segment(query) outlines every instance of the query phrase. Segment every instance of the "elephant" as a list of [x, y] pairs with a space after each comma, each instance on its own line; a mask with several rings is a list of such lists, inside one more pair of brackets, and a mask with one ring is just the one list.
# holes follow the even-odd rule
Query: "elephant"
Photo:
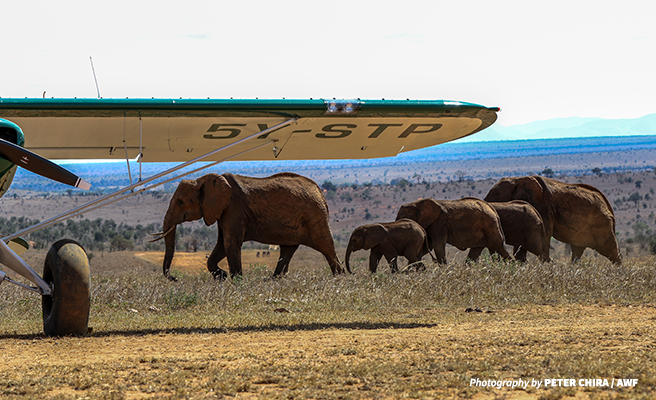
[[486, 201], [495, 202], [514, 200], [524, 200], [533, 205], [540, 214], [544, 222], [547, 235], [570, 245], [572, 249], [572, 261], [578, 261], [586, 248], [590, 247], [616, 264], [621, 264], [621, 256], [618, 243], [615, 235], [615, 218], [613, 210], [608, 200], [601, 191], [591, 185], [583, 184], [571, 184], [540, 176], [529, 176], [525, 177], [509, 177], [503, 178], [492, 187], [485, 198]]
[[385, 256], [393, 273], [398, 272], [397, 260], [399, 255], [407, 258], [409, 263], [415, 263], [421, 261], [422, 257], [429, 252], [426, 231], [416, 222], [409, 219], [401, 219], [393, 222], [383, 223], [377, 223], [360, 226], [353, 231], [350, 237], [345, 256], [345, 266], [350, 270], [349, 264], [351, 252], [361, 250], [371, 250], [369, 261], [369, 269], [371, 273], [375, 273], [381, 257]]
[[457, 200], [446, 200], [422, 199], [400, 206], [396, 219], [408, 218], [416, 221], [426, 230], [429, 240], [430, 247], [434, 249], [437, 260], [440, 264], [446, 264], [446, 243], [450, 244], [461, 250], [479, 247], [487, 247], [491, 253], [495, 252], [505, 259], [511, 258], [504, 246], [504, 237], [499, 218], [495, 210], [487, 203], [480, 199], [468, 197]]
[[[547, 235], [542, 218], [535, 208], [527, 202], [520, 200], [514, 200], [508, 202], [488, 203], [497, 213], [499, 217], [504, 235], [506, 244], [514, 246], [513, 256], [517, 260], [522, 262], [526, 261], [526, 255], [527, 251], [532, 253], [539, 257], [541, 261], [550, 262], [550, 237]], [[482, 247], [470, 249], [468, 258], [472, 260], [476, 260], [482, 252]]]
[[323, 193], [315, 182], [297, 174], [284, 172], [264, 178], [248, 177], [226, 173], [222, 175], [211, 173], [194, 180], [182, 180], [170, 201], [163, 223], [163, 230], [154, 241], [165, 237], [166, 250], [163, 265], [163, 274], [171, 280], [176, 280], [168, 273], [175, 252], [175, 232], [178, 224], [202, 218], [207, 226], [218, 223], [218, 238], [217, 243], [207, 261], [207, 267], [215, 279], [226, 279], [227, 273], [218, 267], [218, 262], [227, 257], [231, 277], [242, 275], [241, 254], [242, 243], [250, 240], [280, 246], [280, 256], [273, 276], [279, 276], [286, 273], [292, 256], [301, 244], [321, 252], [328, 262], [333, 274], [342, 274], [343, 270], [337, 257], [329, 224], [329, 210]]

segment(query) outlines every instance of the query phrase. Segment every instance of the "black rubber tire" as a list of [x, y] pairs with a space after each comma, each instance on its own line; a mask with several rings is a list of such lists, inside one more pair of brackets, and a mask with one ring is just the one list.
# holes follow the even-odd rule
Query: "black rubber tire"
[[42, 296], [43, 321], [45, 334], [49, 336], [80, 335], [87, 335], [90, 306], [90, 274], [88, 256], [80, 244], [70, 239], [62, 239], [52, 245], [47, 254], [44, 267], [43, 278], [46, 282], [53, 285], [53, 294]]

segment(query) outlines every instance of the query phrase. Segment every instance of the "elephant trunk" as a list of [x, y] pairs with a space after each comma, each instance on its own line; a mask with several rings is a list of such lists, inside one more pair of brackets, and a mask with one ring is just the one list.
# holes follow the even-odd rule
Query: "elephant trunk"
[[176, 233], [177, 223], [171, 220], [171, 217], [167, 214], [163, 226], [164, 227], [163, 231], [166, 232], [164, 237], [165, 243], [165, 254], [163, 264], [163, 273], [168, 279], [172, 281], [176, 281], [176, 278], [169, 274], [169, 270], [174, 256], [176, 240]]
[[353, 251], [357, 251], [359, 249], [354, 249], [354, 246], [352, 242], [349, 242], [349, 243], [346, 250], [345, 259], [345, 266], [347, 270], [350, 274], [351, 273], [350, 264], [350, 258], [351, 254]]

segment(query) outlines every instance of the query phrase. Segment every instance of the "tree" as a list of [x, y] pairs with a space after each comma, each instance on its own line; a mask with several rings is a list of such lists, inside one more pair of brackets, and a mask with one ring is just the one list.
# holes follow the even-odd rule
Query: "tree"
[[553, 178], [555, 175], [554, 171], [550, 168], [545, 168], [540, 174], [548, 178]]
[[340, 199], [343, 201], [351, 202], [353, 199], [349, 192], [345, 192], [340, 195]]
[[401, 189], [405, 191], [406, 188], [410, 182], [405, 179], [402, 179], [398, 180], [394, 183], [393, 184], [401, 188]]
[[637, 207], [639, 200], [640, 202], [643, 198], [644, 197], [637, 192], [635, 192], [629, 196], [627, 200], [629, 201], [633, 201]]
[[602, 170], [598, 167], [594, 167], [596, 168], [593, 168], [591, 172], [599, 176], [601, 176], [602, 172]]
[[321, 186], [321, 187], [327, 191], [333, 191], [333, 192], [337, 190], [337, 188], [332, 182], [325, 180]]
[[110, 242], [110, 249], [115, 251], [132, 250], [134, 249], [134, 244], [131, 240], [125, 239], [126, 238], [122, 235], [115, 235]]
[[336, 197], [336, 191], [331, 190], [327, 190], [326, 194], [325, 195], [326, 200], [334, 200]]

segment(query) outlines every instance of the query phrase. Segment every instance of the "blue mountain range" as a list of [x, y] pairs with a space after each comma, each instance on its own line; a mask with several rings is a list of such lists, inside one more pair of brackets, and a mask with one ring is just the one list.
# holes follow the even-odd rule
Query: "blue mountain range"
[[518, 125], [506, 126], [495, 124], [483, 131], [457, 141], [455, 143], [486, 141], [514, 140], [549, 139], [594, 137], [656, 135], [656, 113], [633, 119], [612, 119], [572, 117], [568, 118], [558, 118]]

